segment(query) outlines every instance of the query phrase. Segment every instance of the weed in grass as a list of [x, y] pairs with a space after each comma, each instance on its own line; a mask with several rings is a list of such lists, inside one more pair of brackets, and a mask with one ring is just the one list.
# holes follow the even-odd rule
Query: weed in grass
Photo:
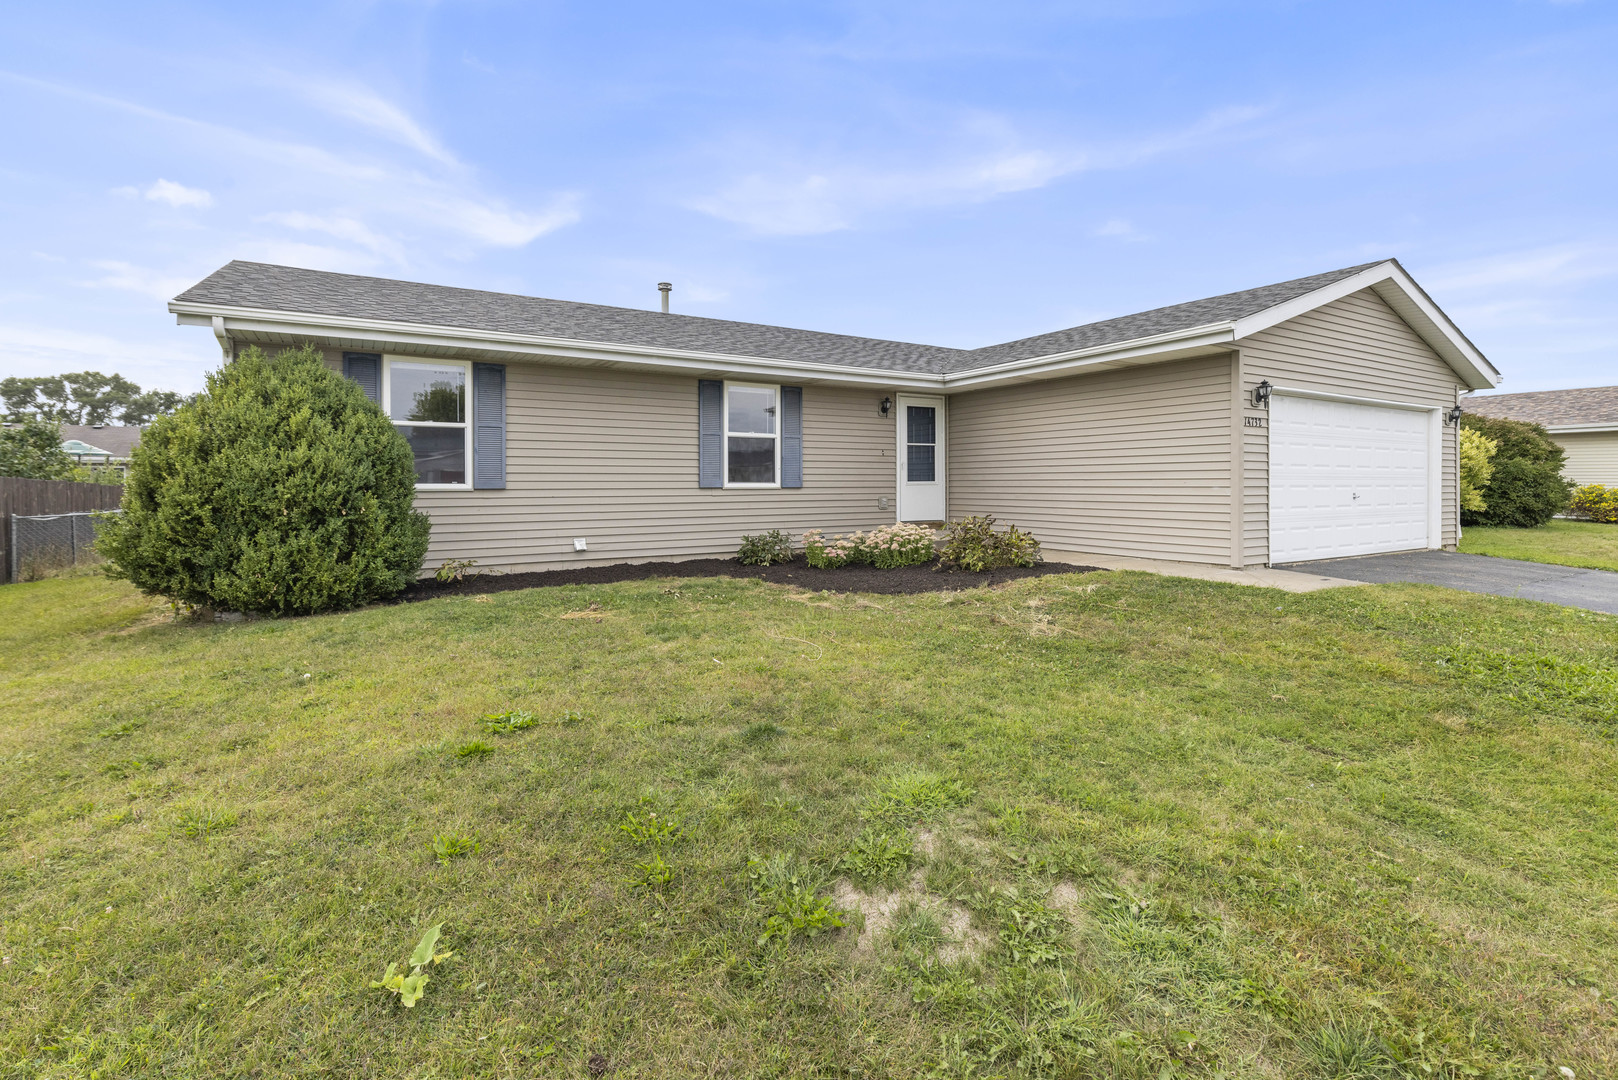
[[432, 849], [440, 865], [447, 865], [453, 859], [477, 853], [481, 850], [480, 842], [477, 837], [455, 834], [441, 834], [433, 836]]
[[126, 758], [107, 763], [100, 770], [103, 774], [121, 780], [130, 778], [151, 768], [157, 767], [157, 762], [151, 759], [143, 758]]
[[1386, 1042], [1368, 1028], [1332, 1021], [1324, 1026], [1308, 1040], [1309, 1048], [1320, 1067], [1325, 1080], [1382, 1080], [1389, 1077], [1404, 1075]]
[[538, 722], [532, 712], [513, 710], [504, 713], [486, 715], [483, 719], [483, 729], [486, 734], [503, 735], [526, 730], [535, 726]]
[[761, 946], [775, 938], [785, 946], [796, 933], [812, 938], [824, 932], [845, 926], [843, 913], [832, 908], [830, 897], [818, 894], [823, 881], [808, 870], [799, 867], [784, 854], [778, 853], [767, 860], [749, 858], [748, 875], [755, 895], [765, 910], [765, 926], [757, 942]]
[[480, 739], [471, 741], [458, 745], [454, 751], [456, 758], [467, 759], [477, 758], [493, 754], [495, 749], [492, 745]]
[[618, 826], [619, 830], [636, 843], [658, 845], [672, 841], [679, 837], [682, 827], [679, 821], [659, 816], [654, 810], [639, 818], [632, 812], [626, 813], [624, 819]]
[[893, 926], [889, 936], [891, 943], [902, 950], [910, 950], [929, 956], [949, 944], [949, 938], [943, 922], [935, 911], [930, 908], [911, 901], [902, 906], [894, 915]]
[[660, 852], [654, 852], [649, 862], [635, 864], [636, 873], [629, 882], [632, 886], [655, 892], [663, 890], [673, 881], [674, 871], [663, 859]]
[[840, 868], [862, 884], [896, 885], [910, 869], [914, 858], [913, 838], [907, 830], [868, 826], [857, 835], [849, 850], [839, 862]]
[[404, 1008], [413, 1008], [423, 995], [431, 978], [426, 972], [452, 957], [453, 951], [436, 952], [435, 948], [439, 939], [442, 923], [428, 929], [405, 964], [408, 974], [401, 970], [398, 962], [390, 962], [382, 979], [369, 984], [371, 989], [381, 989], [397, 995]]
[[967, 901], [977, 910], [990, 912], [999, 923], [998, 937], [1015, 963], [1038, 964], [1049, 963], [1071, 955], [1071, 924], [1062, 913], [1049, 907], [1037, 897], [1025, 895], [1013, 886], [996, 892], [976, 894]]
[[948, 780], [926, 772], [908, 772], [889, 778], [884, 784], [863, 815], [869, 820], [905, 826], [934, 818], [947, 811], [966, 804], [974, 794], [972, 789], [959, 780]]
[[99, 739], [127, 738], [145, 726], [146, 720], [134, 719], [105, 729], [97, 733], [95, 737]]
[[176, 826], [185, 837], [198, 838], [210, 836], [234, 827], [239, 820], [233, 811], [215, 808], [195, 807], [188, 807], [180, 810], [176, 818]]
[[586, 718], [582, 712], [570, 710], [563, 713], [559, 719], [560, 726], [569, 727], [573, 727], [582, 724]]
[[1605, 724], [1618, 724], [1618, 667], [1594, 664], [1546, 654], [1480, 650], [1446, 655], [1437, 662], [1470, 683], [1501, 694], [1539, 711], [1562, 715], [1570, 715]]

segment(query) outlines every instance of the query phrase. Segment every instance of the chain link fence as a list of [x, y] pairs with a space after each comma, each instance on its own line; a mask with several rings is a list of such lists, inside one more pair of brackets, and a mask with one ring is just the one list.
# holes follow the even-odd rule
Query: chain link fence
[[99, 512], [79, 512], [44, 515], [10, 515], [9, 574], [12, 582], [35, 580], [52, 572], [102, 561], [93, 546], [96, 536], [96, 519], [103, 513], [118, 513], [114, 510]]

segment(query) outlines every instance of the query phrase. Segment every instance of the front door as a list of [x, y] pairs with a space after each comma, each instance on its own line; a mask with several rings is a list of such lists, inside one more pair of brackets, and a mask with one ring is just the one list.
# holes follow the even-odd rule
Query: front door
[[898, 420], [898, 520], [917, 522], [943, 521], [946, 517], [945, 458], [945, 401], [944, 397], [899, 395], [897, 400]]

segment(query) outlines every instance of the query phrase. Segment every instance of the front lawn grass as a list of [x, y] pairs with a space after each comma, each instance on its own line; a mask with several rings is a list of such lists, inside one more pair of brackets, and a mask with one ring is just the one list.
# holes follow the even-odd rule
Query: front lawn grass
[[[79, 577], [0, 588], [0, 1076], [676, 1077], [1397, 1077], [1618, 1076], [1618, 618], [1422, 586], [1370, 586], [1302, 595], [1143, 575], [1098, 573], [1032, 579], [994, 590], [896, 597], [809, 594], [745, 579], [682, 579], [511, 592], [284, 621], [186, 625], [118, 583]], [[371, 984], [439, 923], [441, 962], [414, 1008]]]
[[1618, 571], [1618, 525], [1585, 521], [1553, 520], [1543, 527], [1526, 529], [1469, 526], [1465, 528], [1458, 549], [1462, 552], [1569, 566]]

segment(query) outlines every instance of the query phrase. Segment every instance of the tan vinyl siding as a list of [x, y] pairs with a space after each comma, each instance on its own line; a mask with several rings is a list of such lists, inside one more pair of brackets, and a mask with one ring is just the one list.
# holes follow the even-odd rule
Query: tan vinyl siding
[[[1240, 341], [1245, 393], [1265, 378], [1273, 384], [1367, 398], [1427, 405], [1447, 410], [1455, 404], [1462, 383], [1456, 373], [1374, 292], [1367, 288]], [[1268, 427], [1246, 429], [1244, 530], [1248, 563], [1262, 563], [1268, 559]], [[1444, 425], [1442, 444], [1443, 545], [1451, 548], [1457, 540], [1456, 428]], [[1264, 416], [1264, 410], [1246, 409], [1247, 415]]]
[[1599, 484], [1611, 487], [1618, 486], [1618, 431], [1605, 432], [1576, 432], [1552, 433], [1551, 438], [1567, 451], [1567, 460], [1563, 472], [1564, 477], [1580, 485]]
[[1030, 531], [1050, 550], [1143, 556], [1208, 563], [1229, 563], [1231, 550], [1231, 359], [1221, 356], [964, 393], [949, 398], [948, 507], [952, 519], [986, 513]]
[[[508, 571], [540, 570], [596, 563], [734, 554], [743, 534], [781, 528], [795, 535], [814, 527], [837, 532], [872, 528], [893, 522], [896, 481], [894, 420], [879, 416], [880, 391], [809, 385], [804, 388], [804, 488], [792, 490], [698, 488], [697, 378], [681, 376], [615, 372], [597, 368], [510, 362], [507, 366], [507, 489], [419, 492], [416, 503], [434, 522], [427, 567], [449, 558], [477, 558], [480, 567]], [[327, 365], [341, 371], [341, 349], [326, 349]], [[574, 553], [573, 538], [587, 538], [588, 553]], [[888, 498], [888, 510], [877, 509], [880, 498]]]

